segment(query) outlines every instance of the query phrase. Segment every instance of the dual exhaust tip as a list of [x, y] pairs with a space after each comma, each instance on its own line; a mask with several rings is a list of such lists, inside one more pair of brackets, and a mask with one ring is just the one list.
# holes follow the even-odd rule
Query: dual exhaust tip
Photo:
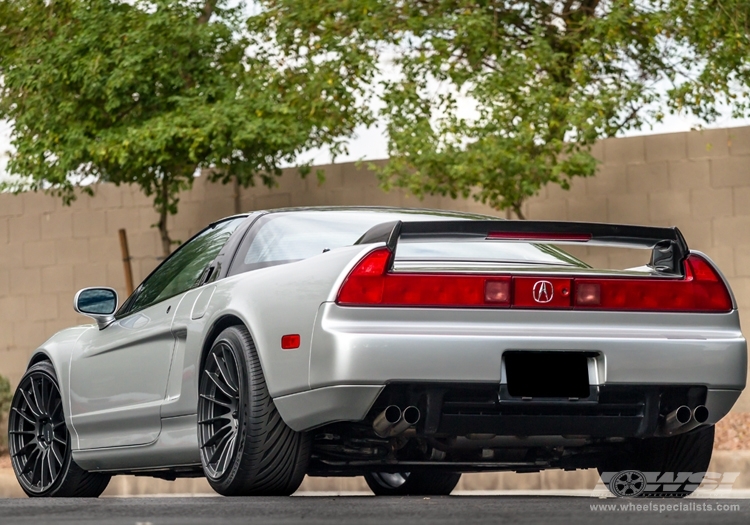
[[421, 419], [421, 414], [418, 408], [414, 406], [408, 406], [402, 410], [397, 405], [390, 405], [377, 416], [373, 423], [373, 429], [376, 435], [382, 438], [397, 436], [416, 424]]
[[[414, 406], [408, 406], [403, 410], [395, 405], [390, 405], [377, 416], [373, 423], [373, 430], [377, 436], [384, 438], [397, 436], [418, 423], [421, 417], [419, 409]], [[691, 410], [687, 405], [682, 405], [665, 416], [661, 434], [670, 435], [678, 431], [685, 432], [705, 423], [709, 417], [708, 408], [704, 405], [699, 405]]]
[[709, 411], [705, 405], [700, 405], [691, 410], [688, 406], [683, 405], [668, 414], [665, 418], [662, 430], [663, 434], [670, 435], [678, 431], [684, 432], [703, 424], [709, 419]]

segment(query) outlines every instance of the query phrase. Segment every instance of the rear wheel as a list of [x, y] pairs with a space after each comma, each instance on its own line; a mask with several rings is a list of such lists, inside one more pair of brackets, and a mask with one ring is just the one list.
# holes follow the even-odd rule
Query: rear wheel
[[461, 473], [429, 472], [417, 472], [387, 473], [375, 472], [365, 474], [365, 480], [372, 491], [377, 495], [449, 495], [457, 485], [461, 477]]
[[293, 431], [282, 420], [268, 392], [255, 347], [247, 329], [241, 326], [234, 326], [226, 329], [218, 336], [206, 358], [200, 377], [198, 411], [198, 435], [203, 469], [210, 485], [219, 493], [226, 496], [261, 495], [289, 495], [296, 491], [305, 475], [310, 453], [310, 438], [307, 434]]
[[713, 425], [683, 434], [668, 437], [650, 438], [631, 443], [612, 456], [598, 469], [602, 480], [614, 495], [622, 497], [685, 497], [696, 490], [709, 466], [712, 454], [715, 429]]
[[23, 490], [31, 497], [98, 497], [106, 488], [110, 479], [110, 475], [86, 472], [75, 463], [71, 456], [70, 436], [65, 423], [62, 401], [54, 369], [51, 363], [45, 361], [31, 366], [21, 380], [12, 401], [9, 422], [9, 445], [12, 467]]

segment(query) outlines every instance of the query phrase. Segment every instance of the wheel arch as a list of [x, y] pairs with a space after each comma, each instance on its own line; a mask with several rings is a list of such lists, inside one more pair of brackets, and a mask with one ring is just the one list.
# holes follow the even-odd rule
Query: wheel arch
[[40, 349], [32, 355], [27, 366], [27, 370], [33, 366], [41, 362], [46, 361], [52, 363], [54, 368], [54, 363], [51, 357], [47, 353], [47, 352], [42, 349]]
[[215, 320], [207, 332], [202, 344], [200, 360], [199, 364], [201, 371], [204, 365], [206, 357], [218, 335], [224, 330], [233, 326], [243, 326], [249, 331], [254, 344], [256, 344], [251, 329], [246, 321], [233, 313], [225, 313]]

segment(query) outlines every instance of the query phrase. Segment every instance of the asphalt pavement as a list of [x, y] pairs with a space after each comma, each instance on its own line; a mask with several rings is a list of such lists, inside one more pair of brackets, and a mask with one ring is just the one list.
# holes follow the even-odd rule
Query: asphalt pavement
[[101, 498], [97, 500], [82, 500], [8, 499], [0, 500], [0, 524], [53, 523], [57, 524], [88, 523], [142, 525], [191, 524], [311, 524], [328, 523], [355, 524], [491, 524], [495, 525], [513, 523], [575, 524], [604, 523], [608, 525], [664, 523], [695, 524], [750, 524], [750, 499], [625, 500], [569, 496], [530, 495], [526, 496], [500, 495], [495, 496], [405, 497], [329, 496], [270, 498], [171, 497], [161, 498]]

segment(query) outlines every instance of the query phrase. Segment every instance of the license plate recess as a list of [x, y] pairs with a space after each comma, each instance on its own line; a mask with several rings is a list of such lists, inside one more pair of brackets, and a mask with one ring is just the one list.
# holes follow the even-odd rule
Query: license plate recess
[[591, 352], [573, 351], [508, 351], [503, 354], [503, 361], [505, 374], [507, 393], [511, 398], [552, 399], [589, 399], [592, 393], [589, 377], [589, 360], [597, 355]]

